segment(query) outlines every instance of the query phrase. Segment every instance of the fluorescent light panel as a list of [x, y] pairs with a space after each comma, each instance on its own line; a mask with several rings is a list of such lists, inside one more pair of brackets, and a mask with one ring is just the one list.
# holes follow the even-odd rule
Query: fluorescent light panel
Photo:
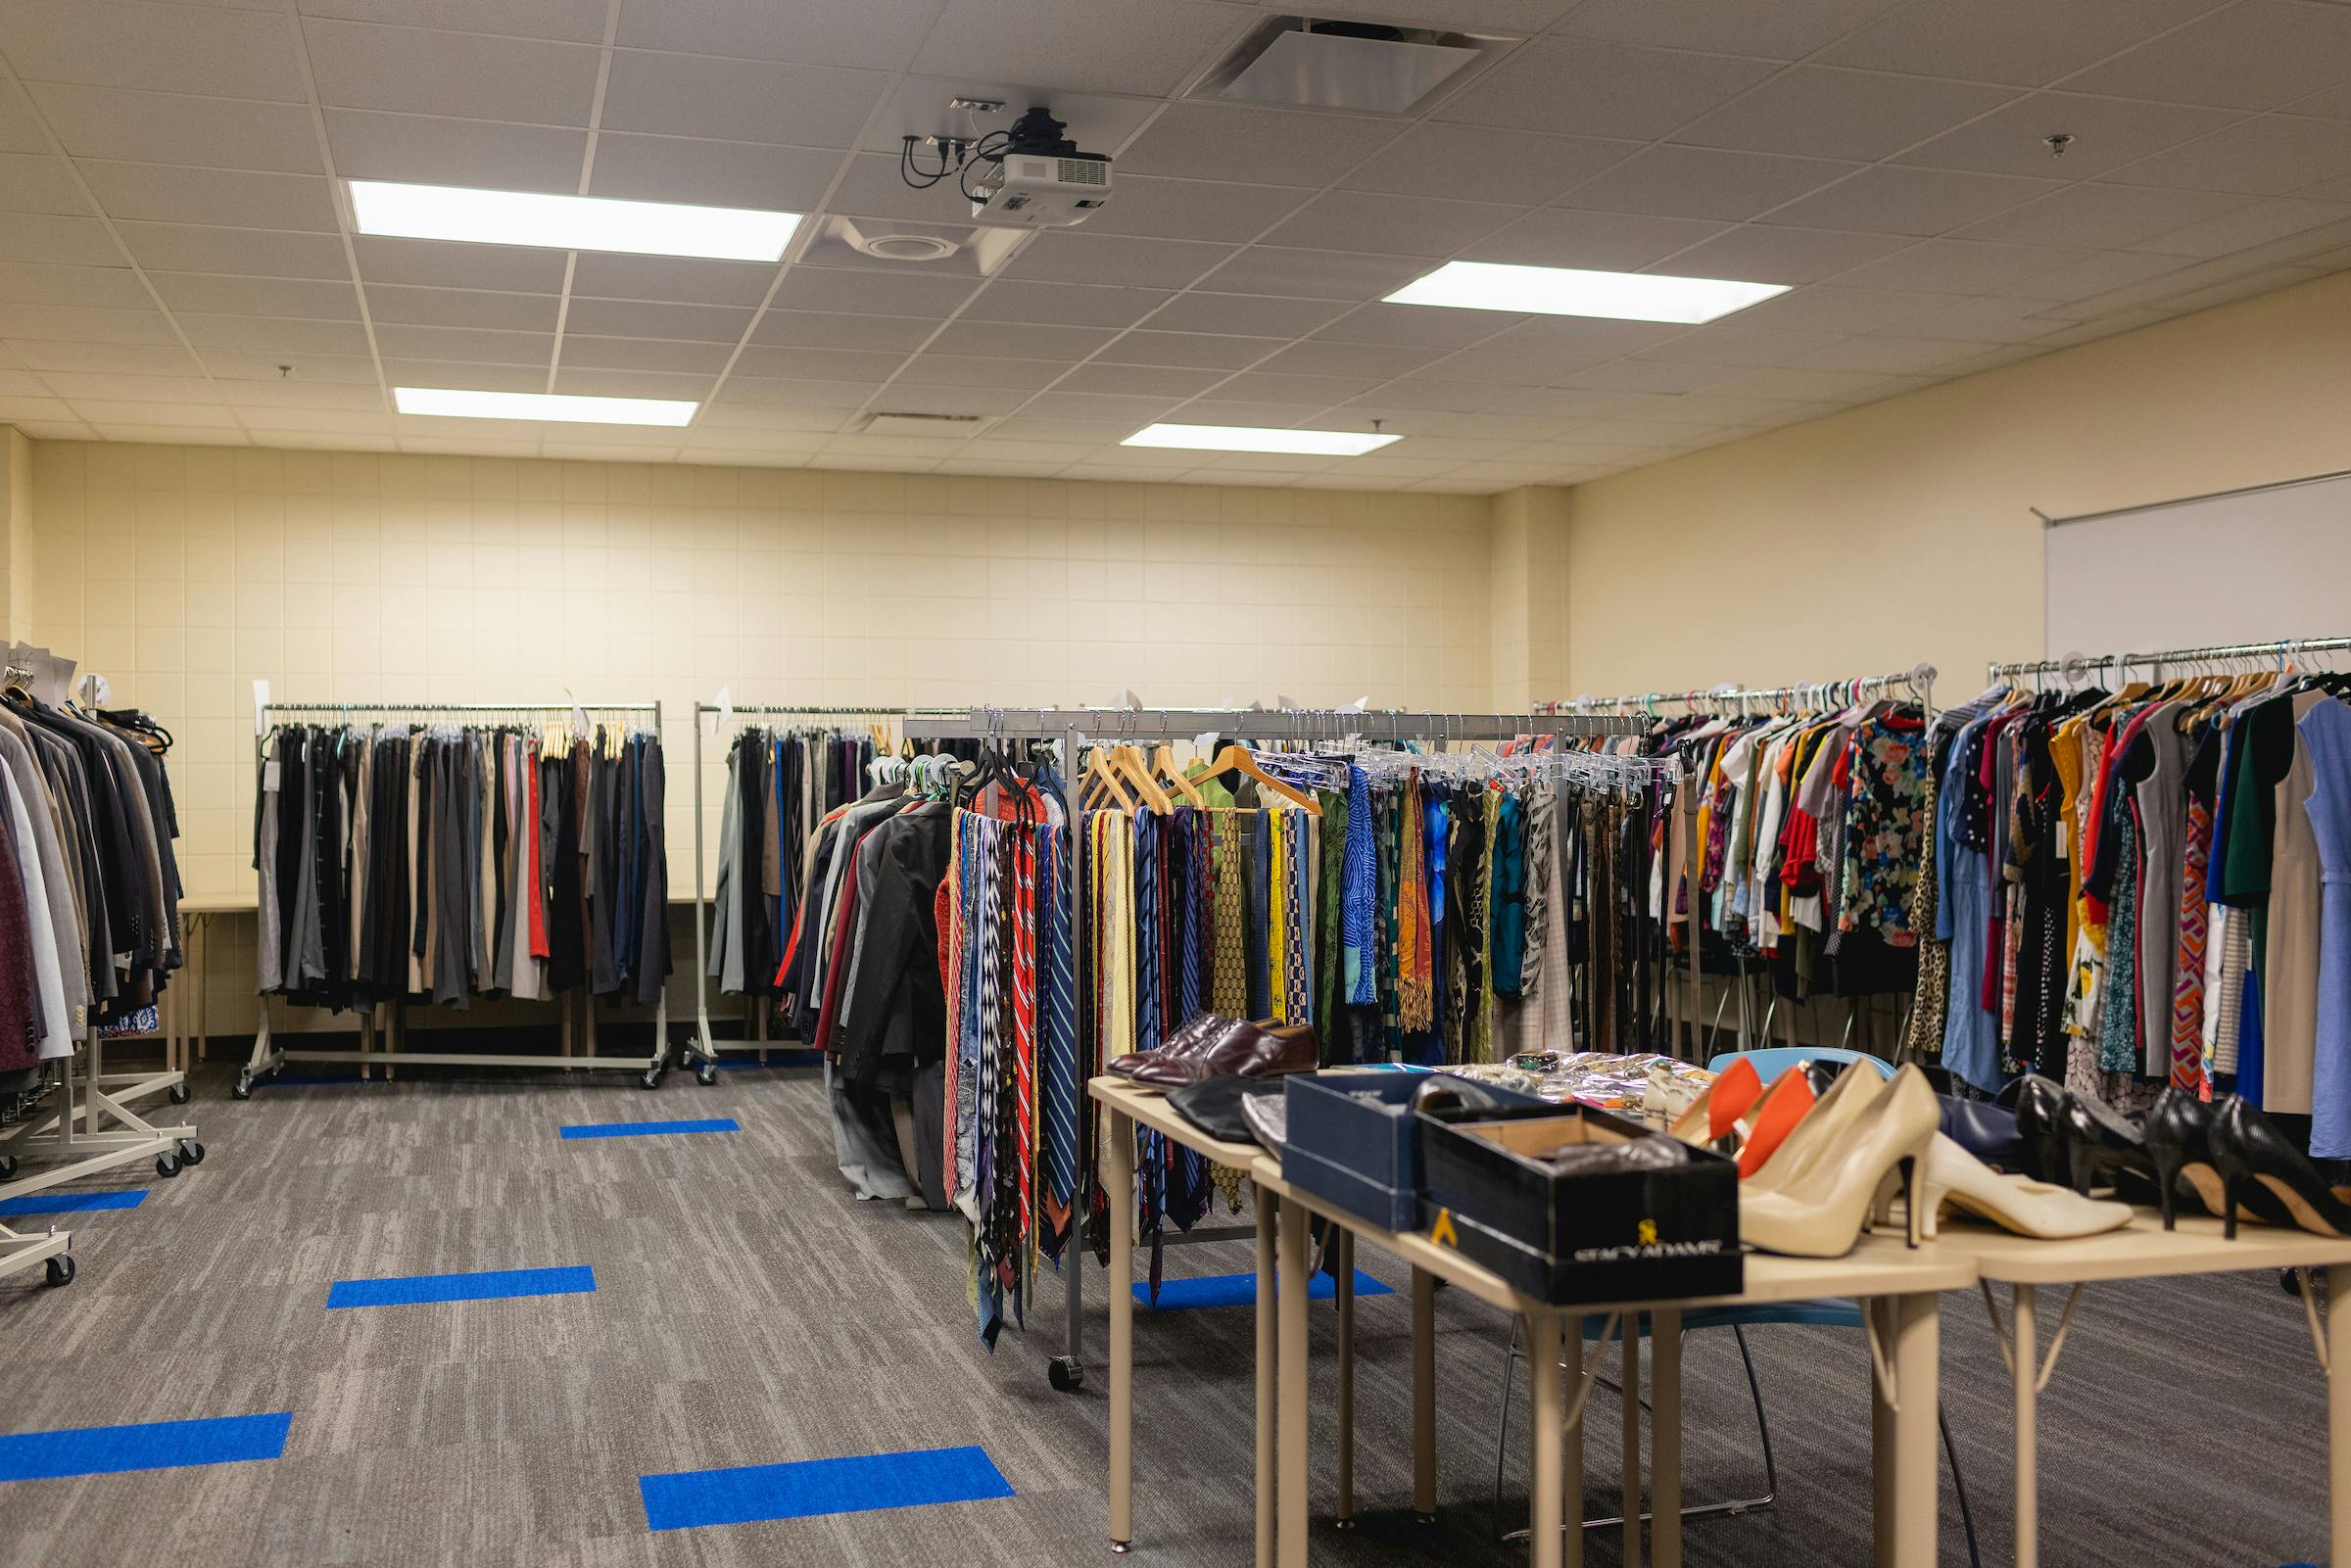
[[1398, 436], [1358, 432], [1166, 423], [1155, 423], [1122, 441], [1122, 446], [1338, 456], [1361, 455], [1395, 442]]
[[1453, 261], [1385, 298], [1385, 303], [1693, 324], [1710, 321], [1786, 292], [1788, 286], [1688, 277]]
[[797, 214], [638, 201], [359, 180], [348, 181], [358, 230], [366, 235], [771, 262], [778, 261], [801, 218]]
[[699, 404], [690, 401], [497, 392], [455, 389], [395, 387], [395, 405], [401, 413], [451, 417], [683, 427], [691, 422]]

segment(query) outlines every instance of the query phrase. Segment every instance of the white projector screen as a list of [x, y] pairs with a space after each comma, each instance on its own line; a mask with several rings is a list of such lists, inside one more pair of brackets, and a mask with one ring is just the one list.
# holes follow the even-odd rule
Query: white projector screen
[[2044, 657], [2351, 635], [2351, 474], [2338, 474], [2274, 487], [2161, 504], [2050, 525], [2044, 532]]

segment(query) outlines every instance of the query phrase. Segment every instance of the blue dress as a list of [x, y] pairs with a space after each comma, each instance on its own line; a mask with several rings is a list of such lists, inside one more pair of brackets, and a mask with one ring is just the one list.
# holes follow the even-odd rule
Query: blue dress
[[1976, 786], [1970, 760], [1982, 760], [1970, 745], [1989, 719], [1969, 724], [1954, 739], [1940, 786], [1937, 815], [1937, 874], [1943, 896], [1939, 902], [1936, 936], [1950, 943], [1949, 989], [1942, 1061], [1952, 1074], [1988, 1093], [1997, 1093], [2005, 1081], [1999, 1063], [1998, 1019], [1981, 1006], [1980, 988], [1989, 941], [1992, 894], [1990, 861], [1984, 850], [1963, 847], [1961, 833], [1967, 790]]
[[2297, 723], [2310, 754], [2314, 783], [2307, 806], [2323, 869], [2320, 959], [2311, 1155], [2321, 1159], [2351, 1159], [2351, 707], [2330, 697], [2313, 706]]

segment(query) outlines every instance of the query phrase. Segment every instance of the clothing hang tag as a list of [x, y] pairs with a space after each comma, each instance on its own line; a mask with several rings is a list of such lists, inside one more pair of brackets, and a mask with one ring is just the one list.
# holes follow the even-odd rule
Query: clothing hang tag
[[1367, 711], [1368, 696], [1366, 694], [1359, 697], [1335, 711], [1345, 713], [1361, 714]]
[[1202, 732], [1193, 738], [1193, 746], [1203, 758], [1214, 755], [1218, 732], [1211, 730]]
[[265, 762], [263, 777], [264, 791], [273, 793], [280, 789], [280, 762], [273, 758]]
[[2066, 818], [2061, 816], [2056, 819], [2055, 830], [2055, 852], [2057, 858], [2061, 863], [2070, 859], [2069, 844], [2069, 826]]
[[710, 732], [714, 735], [723, 730], [731, 730], [733, 715], [731, 695], [731, 687], [723, 686], [716, 694], [717, 713], [713, 718], [713, 727]]
[[46, 657], [47, 670], [46, 675], [47, 689], [43, 694], [43, 700], [53, 706], [62, 706], [71, 699], [73, 676], [77, 668], [77, 660], [48, 653]]
[[265, 734], [266, 728], [265, 711], [270, 699], [270, 683], [264, 679], [258, 679], [253, 682], [254, 704], [257, 736]]

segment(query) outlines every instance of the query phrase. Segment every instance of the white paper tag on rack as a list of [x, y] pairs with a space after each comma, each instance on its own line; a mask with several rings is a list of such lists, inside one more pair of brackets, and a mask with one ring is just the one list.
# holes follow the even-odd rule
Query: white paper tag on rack
[[1200, 756], [1204, 758], [1213, 755], [1218, 735], [1218, 731], [1211, 730], [1202, 732], [1193, 738], [1193, 745]]
[[709, 732], [713, 736], [723, 730], [731, 730], [733, 713], [730, 686], [723, 686], [716, 694], [716, 704], [718, 711], [711, 719], [712, 727]]
[[257, 736], [266, 732], [265, 711], [269, 703], [270, 684], [266, 679], [256, 679], [253, 684], [256, 729]]

